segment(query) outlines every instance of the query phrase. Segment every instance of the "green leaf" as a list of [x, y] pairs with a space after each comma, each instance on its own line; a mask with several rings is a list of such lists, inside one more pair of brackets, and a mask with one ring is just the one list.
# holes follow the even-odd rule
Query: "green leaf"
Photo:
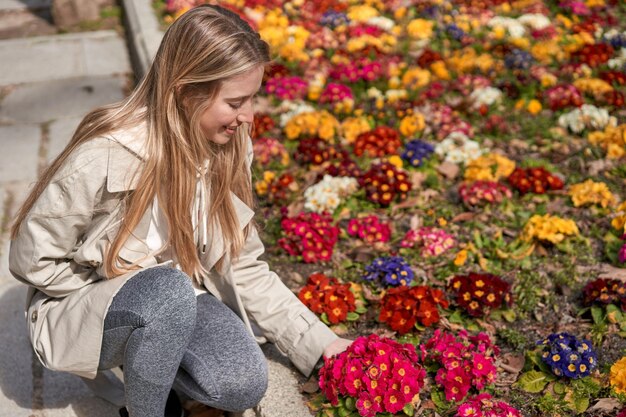
[[413, 406], [411, 403], [407, 403], [404, 407], [402, 411], [407, 415], [409, 416], [413, 416], [415, 411]]
[[355, 399], [351, 397], [347, 397], [345, 401], [345, 406], [348, 410], [352, 411], [356, 410], [356, 399]]
[[347, 315], [347, 320], [350, 321], [355, 321], [359, 319], [360, 315], [354, 312], [348, 312]]
[[462, 314], [459, 310], [455, 310], [453, 314], [448, 317], [448, 320], [451, 322], [449, 323], [458, 324], [463, 324], [463, 321]]
[[514, 310], [503, 310], [502, 313], [503, 318], [508, 322], [510, 323], [514, 322], [516, 318], [516, 314]]
[[576, 411], [579, 414], [585, 412], [589, 406], [590, 401], [588, 397], [586, 396], [577, 395], [575, 392], [574, 394], [568, 402], [568, 404], [572, 410]]
[[604, 320], [604, 312], [602, 308], [598, 306], [592, 306], [591, 308], [591, 312], [593, 320], [595, 324], [601, 324]]
[[566, 389], [566, 388], [565, 384], [559, 381], [558, 381], [554, 383], [553, 388], [554, 392], [557, 394], [564, 394]]
[[320, 318], [326, 325], [330, 325], [330, 320], [329, 322], [328, 317], [326, 313], [322, 313], [320, 316]]
[[444, 392], [439, 390], [432, 390], [431, 395], [431, 399], [438, 409], [444, 409], [448, 406], [447, 405]]
[[339, 417], [346, 417], [350, 415], [351, 413], [351, 411], [344, 407], [339, 407], [338, 409], [338, 413]]
[[359, 305], [355, 310], [356, 313], [359, 314], [365, 314], [367, 312], [367, 308], [365, 306]]
[[516, 384], [521, 389], [527, 392], [532, 393], [540, 393], [545, 387], [548, 382], [548, 375], [543, 372], [537, 371], [530, 371], [521, 375]]

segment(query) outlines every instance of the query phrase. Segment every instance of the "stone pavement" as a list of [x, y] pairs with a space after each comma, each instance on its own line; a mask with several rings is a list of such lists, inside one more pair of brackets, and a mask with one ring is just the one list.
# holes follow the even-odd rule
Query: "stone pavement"
[[[129, 44], [114, 31], [101, 31], [0, 40], [0, 347], [0, 417], [117, 417], [117, 407], [93, 395], [77, 377], [69, 374], [52, 372], [42, 367], [31, 351], [23, 310], [26, 288], [11, 277], [8, 268], [9, 227], [17, 209], [39, 173], [65, 146], [82, 117], [94, 107], [121, 100], [132, 87], [133, 73], [129, 51], [139, 75], [143, 74], [156, 50], [162, 34], [148, 0], [123, 0]], [[272, 345], [263, 346], [270, 364], [270, 385], [267, 394], [256, 411], [248, 410], [243, 417], [304, 417], [310, 415], [297, 388], [304, 379]], [[12, 13], [23, 16], [29, 8], [45, 14], [51, 0], [0, 0], [0, 32], [10, 29]]]

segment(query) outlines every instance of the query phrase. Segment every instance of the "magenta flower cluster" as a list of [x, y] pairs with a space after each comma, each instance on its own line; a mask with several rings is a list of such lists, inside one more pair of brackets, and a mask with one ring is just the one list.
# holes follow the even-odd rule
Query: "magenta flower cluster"
[[339, 228], [333, 225], [333, 220], [329, 213], [325, 212], [321, 214], [314, 212], [303, 212], [294, 217], [285, 217], [281, 222], [283, 235], [278, 242], [281, 247], [291, 256], [302, 256], [305, 263], [314, 263], [320, 261], [327, 261], [331, 258], [334, 246], [338, 240], [339, 232]]
[[488, 335], [482, 332], [475, 336], [470, 336], [467, 331], [461, 330], [457, 335], [437, 329], [432, 337], [424, 344], [420, 345], [422, 363], [430, 369], [433, 366], [439, 366], [434, 380], [444, 388], [445, 396], [447, 401], [462, 401], [468, 394], [471, 388], [481, 391], [487, 386], [495, 382], [497, 374], [497, 369], [495, 365], [495, 358], [499, 353], [499, 348], [492, 343]]
[[319, 373], [319, 386], [332, 405], [338, 405], [340, 397], [350, 397], [356, 399], [356, 407], [360, 416], [373, 417], [380, 413], [388, 413], [395, 414], [401, 410], [416, 397], [423, 386], [426, 373], [418, 361], [418, 356], [412, 344], [401, 344], [391, 339], [373, 335], [359, 337], [343, 353], [326, 359]]
[[490, 393], [482, 393], [469, 399], [458, 407], [456, 417], [522, 417], [520, 411], [503, 401], [494, 399]]
[[285, 77], [276, 77], [268, 79], [265, 86], [266, 93], [273, 95], [282, 100], [289, 100], [302, 99], [306, 96], [308, 89], [308, 82], [297, 76], [287, 76]]
[[382, 223], [376, 215], [370, 215], [362, 218], [354, 218], [349, 221], [347, 228], [347, 233], [351, 236], [356, 236], [368, 243], [383, 242], [389, 241], [391, 234], [391, 230], [388, 223]]

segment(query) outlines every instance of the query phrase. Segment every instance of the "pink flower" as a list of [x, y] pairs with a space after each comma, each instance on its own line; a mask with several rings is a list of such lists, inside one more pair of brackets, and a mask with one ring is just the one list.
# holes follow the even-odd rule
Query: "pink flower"
[[401, 391], [395, 390], [390, 390], [385, 392], [384, 399], [384, 403], [386, 411], [390, 413], [394, 414], [398, 412], [403, 409], [405, 403], [404, 401], [404, 396]]
[[362, 392], [357, 401], [356, 404], [357, 409], [362, 417], [375, 417], [376, 413], [380, 411], [380, 407], [378, 403], [374, 401], [371, 395], [367, 392]]

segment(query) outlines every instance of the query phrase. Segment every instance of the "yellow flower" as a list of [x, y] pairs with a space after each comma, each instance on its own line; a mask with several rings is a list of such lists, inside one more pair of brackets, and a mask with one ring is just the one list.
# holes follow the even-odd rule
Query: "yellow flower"
[[462, 249], [464, 250], [459, 251], [456, 256], [454, 261], [454, 265], [457, 266], [461, 266], [465, 264], [467, 260], [468, 256], [468, 252], [466, 249]]
[[416, 39], [430, 39], [432, 35], [433, 31], [434, 22], [429, 20], [421, 19], [413, 19], [407, 26], [407, 32], [411, 38]]
[[594, 145], [598, 145], [607, 150], [607, 157], [613, 159], [621, 158], [626, 152], [625, 145], [626, 147], [626, 123], [618, 126], [607, 126], [604, 131], [596, 131], [588, 134], [587, 138], [590, 143]]
[[422, 131], [425, 127], [425, 121], [423, 115], [420, 113], [415, 113], [405, 117], [401, 120], [399, 128], [400, 133], [406, 137], [412, 136], [419, 131]]
[[595, 96], [600, 96], [605, 93], [613, 91], [613, 87], [610, 84], [603, 80], [595, 78], [580, 78], [582, 79], [574, 80], [573, 85], [582, 93], [587, 93], [591, 94]]
[[307, 112], [301, 113], [291, 118], [287, 123], [284, 129], [287, 138], [292, 140], [304, 134], [318, 136], [324, 140], [332, 143], [336, 134], [339, 130], [339, 122], [334, 116], [326, 111], [317, 111], [315, 112]]
[[541, 82], [542, 87], [550, 87], [556, 85], [556, 84], [558, 80], [556, 76], [552, 74], [548, 73], [542, 75], [540, 80]]
[[611, 225], [617, 230], [624, 231], [622, 232], [626, 233], [626, 202], [623, 202], [617, 207], [616, 212], [618, 215], [612, 220]]
[[521, 236], [522, 240], [529, 241], [533, 239], [550, 242], [554, 244], [558, 244], [564, 240], [566, 236], [574, 236], [580, 234], [576, 224], [573, 220], [560, 218], [560, 217], [547, 214], [545, 215], [533, 215], [524, 227]]
[[529, 49], [530, 45], [530, 41], [526, 38], [521, 37], [518, 37], [510, 39], [510, 43], [518, 48], [526, 50]]
[[444, 61], [436, 61], [430, 65], [430, 70], [433, 74], [433, 75], [439, 79], [444, 80], [450, 80], [451, 78], [450, 74], [447, 69]]
[[347, 12], [347, 17], [352, 21], [360, 22], [364, 22], [368, 20], [373, 17], [380, 15], [377, 9], [368, 5], [356, 5], [349, 8]]
[[554, 62], [559, 62], [565, 59], [565, 54], [561, 46], [556, 40], [548, 40], [550, 41], [545, 41], [534, 44], [530, 49], [530, 52], [533, 57], [543, 64], [549, 65]]
[[341, 124], [341, 129], [342, 135], [348, 143], [353, 143], [358, 135], [372, 129], [366, 117], [349, 117], [344, 120]]
[[589, 178], [587, 181], [572, 185], [569, 192], [573, 203], [576, 208], [582, 205], [593, 204], [599, 204], [605, 208], [610, 205], [615, 204], [616, 200], [615, 196], [610, 191], [607, 185], [602, 182], [595, 182]]
[[413, 89], [415, 90], [425, 86], [430, 83], [431, 73], [427, 70], [417, 67], [416, 68], [412, 68], [406, 71], [402, 78], [402, 83], [405, 88]]
[[403, 168], [403, 161], [400, 156], [396, 155], [393, 155], [388, 158], [388, 162], [398, 168]]
[[501, 40], [505, 38], [506, 34], [506, 29], [502, 26], [498, 26], [500, 25], [496, 26], [492, 29], [492, 34], [493, 38], [497, 40]]
[[508, 177], [514, 170], [516, 165], [515, 162], [504, 156], [494, 153], [489, 153], [472, 160], [467, 164], [464, 176], [465, 176], [465, 180], [472, 181], [484, 180], [487, 181], [498, 181], [502, 178]]
[[271, 171], [264, 171], [263, 175], [263, 179], [258, 181], [255, 183], [255, 187], [256, 191], [259, 196], [265, 195], [268, 191], [269, 186], [274, 179], [275, 177], [275, 173]]
[[531, 99], [526, 108], [528, 112], [534, 115], [538, 113], [542, 110], [542, 106], [540, 102], [535, 99]]
[[610, 384], [617, 394], [626, 394], [626, 355], [613, 364], [610, 369]]

